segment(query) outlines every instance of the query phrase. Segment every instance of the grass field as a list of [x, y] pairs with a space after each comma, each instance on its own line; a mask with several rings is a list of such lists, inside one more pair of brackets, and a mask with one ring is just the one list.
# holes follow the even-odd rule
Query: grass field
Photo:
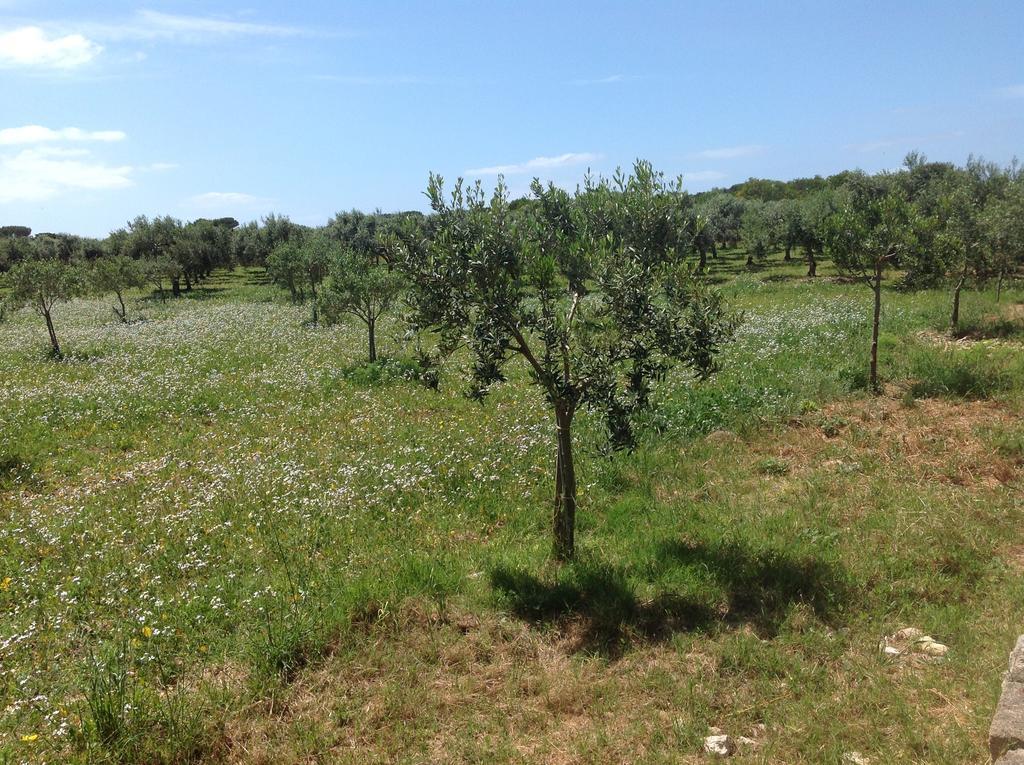
[[[875, 398], [865, 392], [871, 292], [836, 278], [825, 263], [811, 282], [798, 262], [746, 269], [742, 253], [725, 253], [711, 272], [744, 320], [716, 378], [698, 387], [681, 374], [668, 377], [635, 453], [605, 453], [597, 420], [584, 415], [578, 431], [580, 497], [579, 561], [559, 568], [548, 558], [553, 424], [522, 368], [481, 407], [463, 396], [467, 375], [455, 360], [436, 393], [406, 378], [410, 349], [397, 322], [382, 331], [383, 365], [365, 367], [362, 326], [315, 327], [256, 271], [223, 272], [180, 301], [135, 297], [136, 324], [120, 325], [104, 301], [76, 301], [55, 316], [67, 359], [47, 359], [45, 325], [25, 310], [0, 325], [0, 762], [651, 762], [700, 762], [709, 725], [754, 740], [735, 759], [740, 762], [835, 763], [856, 750], [875, 763], [981, 763], [1006, 654], [1022, 627], [1024, 412], [1023, 289], [965, 295], [963, 341], [943, 336], [947, 293], [886, 290], [881, 354], [886, 393]], [[889, 659], [877, 647], [884, 634], [916, 626], [951, 648], [943, 660]]]

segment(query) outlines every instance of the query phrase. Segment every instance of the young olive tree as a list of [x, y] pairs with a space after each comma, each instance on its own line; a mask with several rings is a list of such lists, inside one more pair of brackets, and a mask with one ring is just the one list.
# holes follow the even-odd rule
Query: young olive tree
[[329, 277], [320, 299], [320, 311], [325, 321], [332, 324], [341, 322], [345, 315], [356, 316], [367, 328], [368, 359], [371, 364], [377, 361], [376, 327], [380, 316], [392, 307], [402, 292], [404, 284], [401, 274], [390, 266], [379, 263], [376, 257], [351, 249], [342, 249], [335, 253], [330, 266]]
[[166, 300], [166, 288], [170, 285], [172, 289], [174, 284], [179, 284], [182, 272], [179, 262], [167, 255], [153, 255], [138, 261], [144, 279], [156, 289], [162, 301]]
[[140, 263], [124, 255], [114, 255], [98, 258], [92, 265], [89, 276], [92, 287], [99, 294], [114, 294], [120, 306], [111, 307], [114, 313], [122, 323], [127, 323], [127, 310], [124, 298], [125, 291], [132, 288], [141, 288], [147, 282]]
[[575, 552], [576, 481], [572, 429], [579, 407], [589, 404], [615, 422], [623, 410], [648, 404], [651, 383], [677, 361], [689, 366], [700, 379], [714, 371], [716, 355], [734, 327], [718, 295], [682, 261], [682, 252], [692, 244], [680, 241], [679, 207], [660, 175], [640, 161], [628, 177], [618, 172], [613, 182], [590, 182], [573, 195], [534, 180], [532, 191], [536, 201], [522, 217], [512, 213], [503, 180], [488, 199], [479, 183], [467, 190], [460, 179], [447, 197], [440, 177], [432, 174], [427, 191], [434, 213], [435, 236], [423, 248], [399, 247], [393, 258], [411, 283], [410, 303], [417, 329], [438, 331], [443, 347], [468, 346], [474, 359], [472, 396], [483, 400], [492, 385], [504, 380], [504, 368], [513, 358], [523, 359], [545, 396], [554, 418], [556, 447], [553, 528], [555, 557], [570, 560]]
[[839, 270], [857, 277], [872, 289], [874, 297], [868, 383], [871, 390], [878, 393], [878, 343], [880, 323], [882, 278], [885, 271], [904, 260], [911, 260], [918, 255], [921, 242], [927, 233], [928, 223], [900, 193], [892, 191], [881, 196], [866, 194], [853, 194], [848, 202], [829, 218], [826, 236], [826, 248]]
[[52, 354], [56, 358], [62, 358], [62, 350], [55, 331], [52, 313], [58, 303], [65, 302], [83, 293], [83, 280], [80, 265], [53, 259], [30, 259], [17, 264], [7, 273], [4, 282], [8, 290], [7, 302], [14, 307], [30, 306], [44, 319], [48, 331]]
[[829, 219], [840, 207], [840, 198], [836, 191], [829, 189], [823, 189], [811, 193], [800, 201], [798, 230], [799, 228], [799, 242], [804, 251], [808, 266], [807, 276], [812, 278], [817, 276], [818, 261], [824, 255]]
[[269, 254], [266, 259], [266, 270], [269, 278], [278, 286], [288, 290], [293, 303], [297, 305], [305, 302], [306, 296], [306, 275], [305, 254], [298, 238], [293, 238], [276, 246]]
[[997, 165], [971, 158], [963, 169], [955, 172], [949, 179], [937, 205], [936, 216], [940, 225], [935, 240], [937, 255], [942, 268], [953, 283], [950, 317], [950, 331], [956, 333], [958, 329], [962, 291], [970, 275], [982, 277], [992, 264], [989, 233], [984, 224], [984, 210], [989, 200], [1000, 197], [1009, 183], [1009, 177]]
[[992, 268], [997, 276], [997, 303], [1001, 298], [1003, 282], [1007, 274], [1013, 275], [1024, 266], [1024, 178], [1017, 178], [1009, 185], [1004, 194], [988, 200], [981, 214], [981, 225], [986, 237], [987, 243], [992, 255]]

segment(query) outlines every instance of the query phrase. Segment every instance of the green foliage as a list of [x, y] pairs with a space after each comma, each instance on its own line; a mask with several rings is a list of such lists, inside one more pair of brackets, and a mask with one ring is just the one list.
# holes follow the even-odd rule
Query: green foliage
[[53, 259], [33, 259], [16, 264], [5, 276], [3, 284], [7, 289], [6, 302], [13, 307], [29, 306], [45, 320], [50, 337], [51, 349], [54, 356], [61, 357], [61, 350], [52, 321], [52, 311], [55, 306], [81, 294], [85, 287], [82, 266]]
[[570, 428], [578, 407], [585, 404], [604, 412], [612, 441], [623, 446], [633, 443], [632, 417], [650, 405], [651, 386], [673, 365], [680, 362], [701, 379], [715, 371], [715, 358], [733, 330], [719, 295], [681, 261], [692, 242], [686, 239], [674, 191], [648, 163], [638, 162], [630, 176], [618, 172], [612, 181], [591, 182], [572, 196], [554, 186], [531, 185], [536, 204], [513, 213], [502, 181], [488, 200], [480, 184], [466, 190], [460, 179], [448, 198], [441, 177], [431, 175], [428, 193], [436, 218], [436, 235], [425, 250], [393, 242], [395, 260], [409, 277], [414, 324], [439, 333], [443, 353], [466, 343], [474, 359], [472, 397], [482, 400], [495, 384], [506, 380], [505, 367], [512, 358], [523, 358], [552, 409], [557, 423], [556, 495], [560, 512], [556, 520], [556, 554], [571, 557], [575, 504], [575, 485]]
[[346, 315], [357, 317], [366, 327], [368, 335], [368, 358], [371, 363], [377, 361], [376, 326], [381, 316], [393, 306], [403, 290], [404, 282], [401, 273], [393, 269], [390, 264], [381, 263], [371, 252], [349, 249], [336, 252], [330, 263], [330, 278], [321, 298], [320, 309], [324, 320], [330, 324], [340, 323]]
[[124, 291], [134, 288], [141, 288], [146, 282], [146, 275], [140, 262], [123, 255], [115, 255], [98, 258], [92, 265], [89, 274], [89, 280], [93, 289], [100, 294], [114, 294], [118, 300], [119, 306], [114, 306], [112, 310], [122, 322], [127, 322], [127, 310], [124, 300]]

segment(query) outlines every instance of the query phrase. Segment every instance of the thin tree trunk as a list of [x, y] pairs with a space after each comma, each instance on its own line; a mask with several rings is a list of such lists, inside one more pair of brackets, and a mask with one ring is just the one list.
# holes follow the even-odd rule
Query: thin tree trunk
[[791, 245], [787, 244], [785, 247], [784, 261], [791, 261]]
[[172, 295], [175, 297], [180, 297], [181, 293], [180, 282], [180, 278], [173, 278], [172, 281]]
[[126, 307], [122, 295], [120, 291], [115, 292], [121, 307], [120, 313], [118, 315], [123, 324], [127, 322], [126, 315]]
[[556, 491], [553, 521], [554, 543], [554, 553], [556, 558], [561, 561], [571, 560], [575, 553], [574, 535], [576, 504], [576, 481], [572, 445], [571, 425], [574, 414], [563, 405], [556, 405], [557, 450], [556, 463]]
[[965, 264], [954, 290], [950, 323], [951, 332], [956, 332], [958, 328], [959, 320], [961, 291], [966, 280], [968, 269], [966, 260]]
[[1003, 284], [1004, 277], [1005, 273], [1005, 268], [1001, 268], [999, 272], [997, 283], [997, 289], [996, 300], [998, 304], [1001, 299], [1001, 295]]
[[808, 268], [807, 277], [816, 277], [817, 261], [812, 247], [807, 250]]
[[377, 360], [377, 354], [375, 334], [375, 318], [370, 318], [367, 323], [368, 329], [369, 357], [370, 363], [375, 363]]
[[747, 268], [748, 267], [752, 267], [754, 265], [754, 261], [753, 256], [749, 251], [748, 253], [746, 263]]
[[55, 331], [52, 320], [51, 314], [49, 310], [44, 310], [43, 314], [46, 322], [53, 354], [56, 358], [62, 358], [62, 353]]
[[186, 291], [192, 291], [192, 281], [187, 271], [184, 276], [185, 282], [185, 287]]
[[702, 248], [699, 251], [699, 268], [702, 270], [706, 269], [707, 265], [707, 253], [706, 249]]
[[875, 265], [875, 271], [872, 286], [874, 293], [874, 302], [869, 381], [870, 389], [875, 393], [879, 392], [877, 368], [878, 364], [878, 344], [880, 321], [881, 299], [881, 286], [882, 266], [881, 263]]

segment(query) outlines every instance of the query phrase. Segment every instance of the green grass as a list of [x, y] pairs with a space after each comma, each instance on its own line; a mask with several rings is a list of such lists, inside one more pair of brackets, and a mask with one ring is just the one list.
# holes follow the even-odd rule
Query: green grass
[[[711, 272], [745, 322], [714, 380], [697, 387], [681, 372], [667, 376], [635, 453], [606, 453], [598, 419], [583, 413], [579, 426], [580, 561], [558, 568], [549, 558], [552, 426], [541, 397], [519, 367], [482, 407], [463, 397], [467, 377], [460, 358], [443, 371], [440, 392], [416, 384], [402, 327], [386, 325], [378, 338], [386, 361], [367, 366], [362, 326], [308, 327], [308, 310], [291, 306], [253, 270], [219, 274], [183, 300], [134, 299], [135, 324], [115, 324], [104, 300], [59, 307], [55, 322], [68, 358], [58, 363], [45, 357], [45, 329], [34, 315], [21, 310], [0, 327], [0, 687], [0, 761], [237, 762], [257, 730], [270, 763], [329, 749], [338, 761], [423, 761], [441, 738], [451, 761], [551, 761], [559, 732], [550, 720], [582, 720], [568, 739], [582, 759], [660, 761], [697, 755], [708, 724], [742, 733], [759, 722], [769, 729], [760, 755], [777, 762], [834, 762], [854, 748], [884, 761], [955, 762], [982, 759], [983, 737], [1024, 590], [1011, 560], [1022, 518], [1018, 483], [971, 481], [986, 465], [959, 462], [931, 432], [920, 438], [941, 471], [889, 433], [864, 391], [870, 290], [835, 279], [826, 262], [811, 282], [798, 262], [745, 269], [741, 253], [723, 253]], [[919, 332], [941, 326], [948, 294], [886, 291], [881, 349], [883, 376], [900, 390], [952, 408], [968, 397], [1019, 415], [1022, 399], [1021, 353], [1011, 336], [1001, 345], [948, 348], [923, 341]], [[949, 661], [898, 669], [876, 652], [879, 637], [911, 623], [952, 646]], [[271, 699], [297, 710], [325, 670], [353, 681], [316, 707], [331, 714], [287, 716]], [[985, 420], [977, 435], [1009, 464], [1020, 458], [1013, 424]], [[456, 689], [447, 707], [415, 689], [424, 673]], [[992, 293], [965, 294], [965, 315], [997, 314]], [[517, 725], [536, 745], [530, 756], [508, 732], [509, 709], [522, 709]], [[496, 673], [476, 708], [457, 691]], [[518, 676], [497, 660], [533, 645]], [[483, 653], [462, 663], [443, 658], [468, 648]], [[381, 708], [404, 724], [368, 723]], [[375, 666], [381, 681], [369, 688], [358, 678]], [[458, 614], [470, 614], [478, 626], [457, 629]], [[1002, 304], [1017, 304], [1024, 293], [1008, 290]], [[533, 689], [548, 689], [535, 716]], [[452, 735], [446, 715], [466, 725]]]

